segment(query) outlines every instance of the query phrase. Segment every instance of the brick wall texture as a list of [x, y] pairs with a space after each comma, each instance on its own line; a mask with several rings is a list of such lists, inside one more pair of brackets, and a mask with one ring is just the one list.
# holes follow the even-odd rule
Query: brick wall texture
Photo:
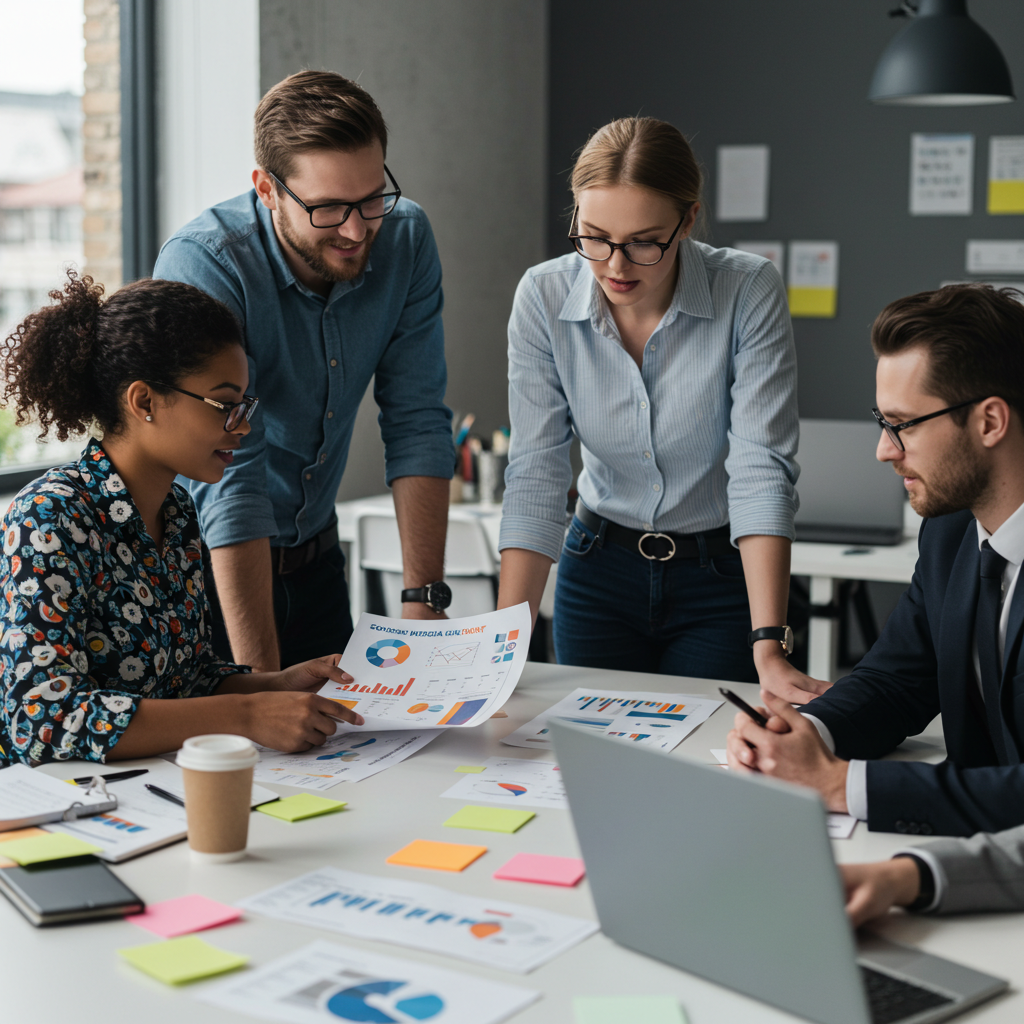
[[108, 295], [120, 285], [122, 280], [121, 235], [120, 69], [119, 52], [119, 0], [84, 0], [85, 67], [83, 106], [83, 154], [85, 187], [83, 223], [84, 263], [83, 271], [105, 285]]

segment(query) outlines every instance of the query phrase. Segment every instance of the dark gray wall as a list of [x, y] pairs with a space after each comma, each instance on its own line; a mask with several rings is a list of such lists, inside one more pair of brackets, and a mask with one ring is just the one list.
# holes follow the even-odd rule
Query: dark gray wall
[[[839, 241], [839, 314], [834, 320], [795, 320], [801, 416], [817, 418], [864, 418], [873, 404], [873, 361], [868, 340], [869, 325], [888, 300], [964, 277], [965, 243], [968, 238], [1024, 238], [1024, 217], [985, 214], [988, 136], [995, 134], [1024, 134], [1022, 103], [957, 109], [876, 107], [865, 99], [874, 64], [903, 21], [886, 17], [897, 0], [641, 0], [625, 7], [611, 0], [551, 0], [549, 143], [549, 256], [566, 252], [567, 177], [573, 154], [592, 130], [614, 118], [640, 113], [669, 120], [687, 135], [708, 172], [707, 211], [713, 212], [714, 161], [717, 145], [766, 143], [771, 146], [770, 220], [755, 224], [716, 224], [709, 215], [709, 242], [724, 246], [740, 239]], [[968, 217], [910, 217], [907, 207], [911, 132], [968, 132], [975, 133], [975, 213]], [[1024, 4], [1019, 0], [971, 0], [971, 14], [996, 38], [1010, 65], [1018, 95], [1024, 97]]]

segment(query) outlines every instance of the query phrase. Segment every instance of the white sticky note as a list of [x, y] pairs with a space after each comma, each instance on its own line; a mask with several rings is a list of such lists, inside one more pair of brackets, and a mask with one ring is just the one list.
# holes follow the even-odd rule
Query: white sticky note
[[785, 243], [780, 241], [736, 241], [733, 247], [738, 250], [748, 252], [769, 259], [775, 266], [781, 277], [784, 277], [785, 259]]
[[718, 221], [765, 221], [768, 215], [768, 205], [769, 147], [765, 145], [746, 145], [742, 146], [720, 146], [717, 150], [716, 216]]
[[1024, 240], [968, 240], [966, 248], [966, 269], [968, 273], [983, 274], [1012, 274], [1024, 271]]
[[974, 160], [974, 136], [970, 134], [916, 134], [911, 135], [910, 210], [911, 215], [969, 215], [972, 211], [973, 166]]
[[791, 317], [832, 317], [836, 316], [838, 279], [838, 243], [829, 241], [795, 241], [790, 243], [788, 293]]
[[1024, 136], [991, 136], [989, 147], [989, 163], [987, 209], [989, 214], [1024, 214]]

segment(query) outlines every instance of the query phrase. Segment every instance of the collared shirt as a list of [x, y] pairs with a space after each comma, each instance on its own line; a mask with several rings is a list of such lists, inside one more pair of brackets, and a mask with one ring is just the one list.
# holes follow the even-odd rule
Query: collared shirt
[[91, 441], [78, 461], [52, 469], [18, 493], [3, 519], [0, 558], [0, 653], [4, 690], [0, 714], [0, 767], [18, 760], [30, 764], [71, 758], [103, 761], [129, 724], [141, 698], [167, 698], [209, 695], [228, 677], [251, 669], [221, 661], [213, 651], [210, 613], [205, 591], [199, 526], [189, 494], [176, 483], [161, 507], [165, 533], [158, 550], [124, 484], [97, 441]]
[[574, 431], [581, 440], [584, 469], [577, 482], [580, 496], [593, 512], [633, 529], [694, 533], [730, 524], [733, 541], [750, 533], [794, 537], [797, 425], [795, 350], [784, 288], [774, 265], [760, 257], [686, 240], [679, 246], [680, 266], [671, 304], [645, 346], [641, 369], [627, 352], [588, 262], [574, 252], [530, 269], [519, 284], [509, 326], [509, 389], [512, 432], [499, 546], [535, 550], [557, 560], [564, 539], [566, 495], [571, 482], [569, 451]]
[[335, 283], [326, 299], [309, 289], [294, 276], [281, 251], [269, 212], [251, 191], [207, 210], [164, 243], [153, 276], [190, 283], [225, 303], [241, 322], [249, 361], [249, 393], [260, 395], [260, 408], [233, 462], [218, 485], [187, 482], [199, 510], [204, 540], [212, 548], [270, 536], [278, 546], [294, 546], [311, 539], [334, 521], [334, 502], [346, 463], [359, 405], [372, 377], [385, 449], [386, 484], [409, 474], [451, 478], [454, 462], [450, 412], [443, 402], [446, 380], [442, 321], [441, 267], [428, 220], [418, 205], [402, 198], [393, 212], [383, 219], [372, 248], [372, 263], [354, 280]]

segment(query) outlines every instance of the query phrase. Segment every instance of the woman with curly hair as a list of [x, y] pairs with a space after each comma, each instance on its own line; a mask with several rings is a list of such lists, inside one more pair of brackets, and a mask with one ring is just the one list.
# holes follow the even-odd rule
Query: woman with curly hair
[[63, 441], [97, 427], [103, 439], [90, 438], [79, 460], [50, 470], [19, 492], [3, 519], [0, 558], [0, 660], [4, 690], [0, 713], [0, 766], [18, 761], [31, 765], [72, 757], [100, 761], [146, 756], [177, 749], [188, 736], [216, 732], [240, 734], [279, 750], [303, 750], [323, 743], [338, 719], [363, 724], [350, 710], [315, 693], [327, 679], [349, 681], [332, 655], [266, 674], [220, 660], [213, 651], [199, 524], [189, 494], [173, 481], [178, 474], [212, 484], [220, 479], [247, 433], [258, 399], [245, 394], [249, 375], [238, 326], [228, 308], [194, 287], [178, 282], [145, 279], [123, 287], [104, 302], [102, 287], [70, 270], [62, 291], [50, 293], [55, 303], [32, 314], [6, 339], [3, 350], [6, 403], [16, 409], [19, 422], [34, 420]]

